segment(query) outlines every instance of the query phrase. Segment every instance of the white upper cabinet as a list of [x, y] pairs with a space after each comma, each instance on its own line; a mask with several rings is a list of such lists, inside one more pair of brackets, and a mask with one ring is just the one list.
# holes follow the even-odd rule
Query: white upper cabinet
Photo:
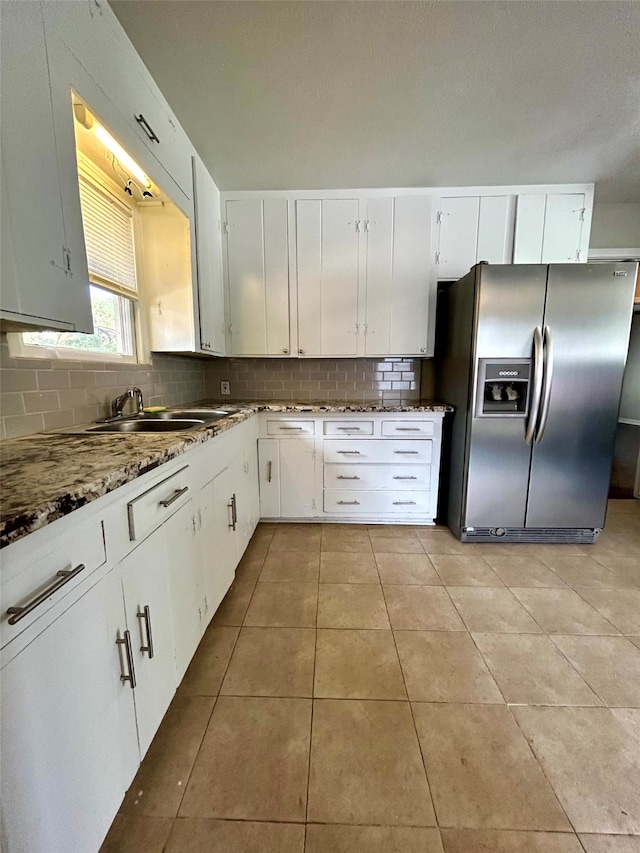
[[518, 195], [516, 218], [513, 262], [518, 263], [569, 263], [586, 262], [587, 258], [588, 230], [585, 226], [587, 210], [585, 193], [559, 193], [549, 194], [539, 193]]
[[219, 190], [198, 156], [193, 156], [193, 167], [196, 249], [200, 328], [200, 343], [203, 351], [221, 356], [225, 355], [225, 311], [222, 269], [220, 197]]
[[365, 355], [418, 355], [426, 352], [427, 330], [429, 316], [430, 264], [431, 198], [423, 196], [368, 199], [365, 225], [366, 243], [366, 296]]
[[229, 290], [230, 348], [232, 355], [287, 355], [290, 351], [288, 233], [287, 201], [283, 199], [250, 199], [226, 202], [225, 217], [228, 286]]
[[500, 196], [484, 196], [480, 198], [476, 258], [476, 262], [485, 261], [491, 264], [505, 264], [511, 262], [513, 247], [513, 236], [515, 205], [515, 196], [509, 195]]
[[58, 139], [54, 120], [41, 5], [37, 3], [6, 2], [2, 4], [1, 49], [2, 64], [1, 141], [3, 212], [2, 235], [3, 274], [8, 272], [8, 286], [2, 285], [1, 319], [17, 322], [29, 327], [87, 332], [93, 331], [86, 257], [83, 241], [77, 239], [75, 225], [81, 220], [76, 177], [70, 188], [64, 163], [67, 152], [65, 141]]
[[358, 356], [359, 233], [360, 227], [358, 199], [296, 200], [296, 235], [299, 356]]

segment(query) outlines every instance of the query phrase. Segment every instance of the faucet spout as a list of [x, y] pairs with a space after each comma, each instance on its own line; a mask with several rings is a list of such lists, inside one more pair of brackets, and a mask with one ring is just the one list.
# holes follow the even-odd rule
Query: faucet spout
[[129, 399], [135, 399], [137, 412], [139, 414], [143, 414], [144, 406], [142, 391], [137, 387], [128, 390], [114, 399], [111, 404], [111, 410], [112, 418], [118, 418], [123, 416], [124, 408]]

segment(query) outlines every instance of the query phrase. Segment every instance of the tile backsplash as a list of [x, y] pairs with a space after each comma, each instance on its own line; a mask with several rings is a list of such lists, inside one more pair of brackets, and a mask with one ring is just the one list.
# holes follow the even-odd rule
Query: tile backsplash
[[410, 358], [346, 359], [289, 359], [230, 358], [217, 360], [207, 365], [205, 382], [207, 398], [222, 399], [220, 392], [220, 381], [229, 380], [231, 387], [230, 400], [273, 400], [378, 402], [388, 404], [410, 403], [433, 394], [432, 367], [430, 361]]
[[117, 364], [110, 362], [54, 360], [19, 358], [11, 358], [5, 333], [0, 338], [0, 437], [15, 437], [90, 422], [109, 415], [109, 402], [128, 388], [139, 386], [143, 392], [145, 405], [175, 405], [203, 398], [205, 394], [205, 369], [209, 360], [174, 355], [154, 354], [151, 365]]

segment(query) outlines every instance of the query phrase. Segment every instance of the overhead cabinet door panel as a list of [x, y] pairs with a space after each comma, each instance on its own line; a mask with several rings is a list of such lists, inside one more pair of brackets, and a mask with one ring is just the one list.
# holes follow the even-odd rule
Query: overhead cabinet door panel
[[301, 355], [336, 356], [357, 356], [358, 285], [358, 260], [359, 240], [358, 227], [359, 203], [357, 199], [333, 199], [329, 200], [300, 200], [296, 202], [299, 346]]
[[546, 200], [546, 210], [542, 249], [542, 263], [574, 263], [580, 260], [579, 253], [583, 222], [585, 199], [584, 194], [549, 194]]
[[440, 202], [439, 220], [438, 271], [438, 279], [457, 279], [465, 275], [476, 262], [479, 210], [480, 198], [476, 197], [461, 197], [443, 198]]

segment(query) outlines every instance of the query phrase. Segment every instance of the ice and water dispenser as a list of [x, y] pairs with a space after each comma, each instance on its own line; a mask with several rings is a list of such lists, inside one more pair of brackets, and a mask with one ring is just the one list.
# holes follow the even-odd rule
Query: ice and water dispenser
[[503, 417], [526, 417], [529, 403], [531, 359], [497, 359], [480, 359], [478, 365], [478, 376], [476, 410], [476, 417], [498, 416]]

